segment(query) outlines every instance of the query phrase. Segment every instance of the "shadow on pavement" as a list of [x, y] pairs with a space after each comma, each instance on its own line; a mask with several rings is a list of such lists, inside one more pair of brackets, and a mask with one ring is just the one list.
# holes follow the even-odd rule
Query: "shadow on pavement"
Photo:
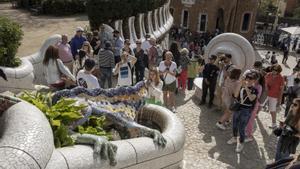
[[276, 135], [270, 134], [272, 135], [269, 135], [264, 127], [264, 126], [260, 119], [258, 118], [256, 119], [259, 129], [260, 127], [260, 131], [263, 139], [265, 149], [269, 158], [272, 159], [276, 158], [275, 157], [275, 152], [276, 146], [273, 145], [277, 145], [277, 140], [275, 136]]
[[[215, 108], [209, 109], [205, 106], [200, 106], [202, 112], [200, 113], [199, 122], [198, 128], [200, 132], [204, 134], [201, 139], [207, 144], [215, 144], [215, 146], [208, 151], [208, 156], [223, 163], [225, 163], [235, 168], [247, 169], [260, 168], [264, 168], [266, 165], [266, 158], [264, 154], [259, 152], [263, 152], [259, 147], [255, 140], [250, 143], [246, 143], [243, 151], [239, 154], [235, 152], [236, 145], [229, 145], [226, 143], [232, 136], [232, 132], [231, 127], [227, 130], [223, 131], [219, 130], [215, 125], [218, 120], [222, 114], [219, 110], [217, 112]], [[196, 105], [199, 102], [195, 102]]]

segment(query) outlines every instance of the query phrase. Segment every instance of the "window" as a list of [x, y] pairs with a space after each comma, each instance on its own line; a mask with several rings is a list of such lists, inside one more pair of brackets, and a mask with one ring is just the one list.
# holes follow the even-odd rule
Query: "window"
[[189, 14], [187, 10], [183, 10], [182, 15], [182, 25], [184, 28], [188, 28], [188, 20]]
[[198, 27], [198, 31], [201, 32], [206, 32], [207, 22], [207, 14], [200, 14], [199, 16]]
[[249, 29], [251, 18], [251, 14], [249, 13], [245, 13], [243, 16], [242, 24], [241, 31], [243, 32], [247, 32]]

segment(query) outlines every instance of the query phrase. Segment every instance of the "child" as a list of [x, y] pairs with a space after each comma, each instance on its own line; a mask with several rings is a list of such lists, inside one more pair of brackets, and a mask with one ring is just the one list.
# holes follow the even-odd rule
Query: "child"
[[92, 73], [94, 70], [96, 65], [94, 60], [90, 59], [86, 59], [84, 65], [84, 69], [80, 70], [77, 75], [77, 82], [78, 86], [80, 86], [84, 87], [88, 89], [91, 89], [100, 88], [98, 80]]
[[193, 86], [193, 82], [194, 80], [198, 75], [200, 71], [200, 67], [198, 61], [198, 59], [193, 55], [189, 63], [187, 68], [188, 74], [188, 90], [192, 90]]
[[271, 58], [271, 64], [273, 65], [278, 63], [277, 59], [276, 58], [276, 53], [273, 51]]
[[73, 68], [73, 72], [75, 76], [81, 69], [83, 69], [84, 64], [86, 59], [88, 58], [85, 51], [83, 50], [79, 50], [78, 54], [78, 58], [76, 58], [75, 62], [75, 66]]

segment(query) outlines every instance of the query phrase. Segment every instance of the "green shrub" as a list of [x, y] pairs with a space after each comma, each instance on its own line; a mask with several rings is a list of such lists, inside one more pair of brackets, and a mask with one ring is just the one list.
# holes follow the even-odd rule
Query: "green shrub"
[[[53, 105], [52, 106], [51, 93], [46, 93], [36, 92], [28, 93], [30, 92], [25, 92], [21, 94], [20, 98], [34, 105], [44, 113], [48, 120], [50, 124], [53, 131], [55, 147], [57, 148], [62, 147], [74, 145], [74, 139], [70, 136], [68, 127], [72, 124], [83, 117], [81, 113], [86, 107], [85, 105], [81, 105], [77, 106], [73, 104], [77, 101], [76, 100], [67, 98], [63, 98]], [[105, 136], [110, 140], [112, 137], [112, 135], [104, 130], [103, 127], [106, 121], [105, 117], [99, 117], [91, 116], [87, 122], [81, 126], [78, 126], [76, 130], [82, 134], [92, 134], [100, 136]]]
[[149, 11], [153, 10], [163, 5], [166, 1], [167, 0], [87, 0], [86, 10], [89, 18], [91, 28], [94, 29], [98, 29], [98, 28], [102, 23], [106, 23], [110, 24], [115, 21], [119, 19], [122, 19], [127, 18], [131, 16], [136, 16], [140, 13], [145, 13]]
[[64, 15], [68, 15], [77, 13], [81, 13], [85, 11], [86, 7], [85, 5], [86, 1], [87, 0], [43, 0], [41, 5], [42, 7], [42, 13], [46, 14], [59, 15], [57, 16]]
[[0, 17], [0, 66], [10, 67], [14, 67], [19, 65], [20, 63], [20, 59], [15, 56], [17, 52], [18, 47], [20, 46], [20, 42], [22, 38], [23, 34], [20, 25], [16, 23], [11, 21], [7, 18], [3, 17]]

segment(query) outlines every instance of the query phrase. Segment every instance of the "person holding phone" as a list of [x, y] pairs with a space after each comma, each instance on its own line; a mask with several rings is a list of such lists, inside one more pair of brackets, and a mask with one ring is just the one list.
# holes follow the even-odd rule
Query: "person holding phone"
[[274, 130], [274, 134], [279, 137], [278, 143], [277, 144], [275, 161], [277, 161], [285, 158], [290, 156], [290, 154], [295, 154], [296, 152], [297, 147], [299, 143], [300, 133], [300, 98], [295, 98], [292, 103], [290, 110], [285, 120], [286, 121], [280, 121], [279, 123], [279, 127]]
[[172, 61], [173, 56], [172, 52], [169, 51], [165, 53], [165, 60], [160, 62], [159, 67], [159, 69], [160, 75], [164, 85], [163, 86], [163, 98], [165, 106], [170, 109], [174, 112], [176, 111], [175, 97], [174, 97], [176, 89], [176, 73], [177, 67], [176, 63]]
[[[251, 112], [256, 102], [258, 92], [255, 87], [256, 80], [258, 79], [258, 76], [256, 72], [248, 72], [244, 77], [238, 87], [240, 89], [235, 92], [234, 96], [238, 102], [234, 103], [239, 105], [237, 109], [235, 110], [234, 110], [232, 123], [233, 131], [233, 137], [226, 143], [232, 145], [233, 144], [237, 143], [236, 150], [237, 153], [239, 153], [243, 150], [244, 146], [245, 138], [245, 129], [247, 125], [251, 115]], [[240, 136], [239, 141], [239, 143], [237, 140], [238, 132]]]

